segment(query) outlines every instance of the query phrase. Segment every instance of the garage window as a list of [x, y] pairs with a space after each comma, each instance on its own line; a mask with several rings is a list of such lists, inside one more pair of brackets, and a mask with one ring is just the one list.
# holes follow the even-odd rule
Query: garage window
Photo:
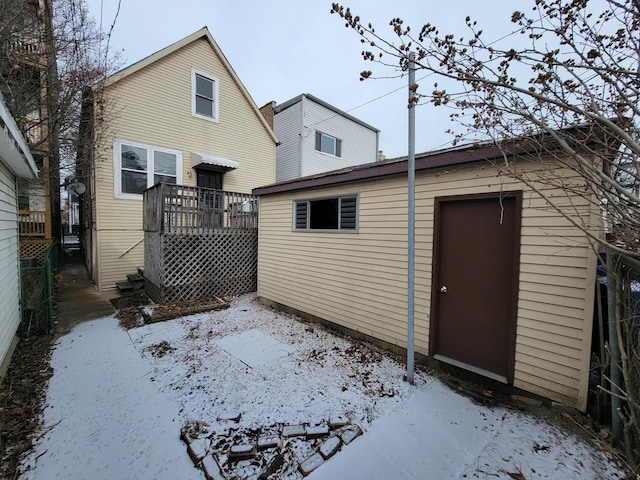
[[345, 196], [327, 197], [315, 199], [297, 200], [294, 203], [294, 230], [329, 230], [333, 231], [352, 230], [357, 230], [357, 195], [347, 195]]

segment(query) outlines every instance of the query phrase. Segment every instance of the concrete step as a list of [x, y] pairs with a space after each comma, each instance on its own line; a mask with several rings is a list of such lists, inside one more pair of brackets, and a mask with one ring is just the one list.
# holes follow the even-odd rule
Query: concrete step
[[139, 274], [135, 273], [137, 274], [131, 274], [127, 275], [127, 279], [134, 287], [135, 288], [140, 288], [144, 286], [144, 277]]
[[127, 292], [135, 290], [134, 289], [134, 287], [130, 282], [126, 281], [122, 281], [120, 282], [116, 282], [116, 285], [119, 291], [123, 292]]

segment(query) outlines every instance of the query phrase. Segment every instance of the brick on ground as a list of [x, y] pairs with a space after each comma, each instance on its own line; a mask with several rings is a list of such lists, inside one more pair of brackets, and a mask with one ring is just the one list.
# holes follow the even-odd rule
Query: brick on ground
[[283, 427], [282, 432], [283, 437], [290, 437], [303, 436], [307, 433], [304, 425], [288, 425]]
[[206, 455], [201, 461], [200, 465], [204, 473], [207, 480], [227, 480], [223, 473], [217, 460], [213, 455]]
[[254, 457], [256, 453], [255, 446], [250, 444], [242, 444], [240, 445], [235, 445], [230, 448], [229, 455], [229, 460], [239, 460], [250, 459]]
[[350, 423], [348, 418], [347, 417], [343, 415], [338, 415], [340, 416], [335, 416], [330, 418], [329, 421], [329, 426], [332, 430], [333, 429], [339, 428], [347, 425]]
[[279, 434], [269, 434], [258, 437], [257, 444], [258, 449], [260, 450], [268, 448], [276, 447], [280, 440]]
[[342, 443], [342, 442], [339, 436], [329, 437], [319, 448], [318, 451], [325, 460], [329, 458], [335, 454], [339, 449]]
[[188, 453], [194, 464], [198, 464], [202, 458], [206, 456], [208, 452], [208, 440], [204, 439], [192, 439], [187, 444], [187, 449]]
[[340, 437], [343, 443], [347, 445], [353, 441], [356, 438], [362, 434], [361, 428], [357, 425], [351, 426], [341, 433]]
[[220, 414], [217, 418], [218, 421], [230, 421], [237, 422], [239, 421], [241, 417], [241, 413], [233, 412], [229, 413], [224, 413]]
[[298, 469], [301, 474], [306, 477], [311, 473], [317, 468], [324, 463], [324, 459], [322, 457], [319, 453], [315, 453], [309, 457], [299, 464]]
[[317, 426], [310, 426], [305, 429], [305, 435], [307, 439], [319, 438], [328, 434], [329, 432], [329, 427], [326, 425], [321, 425]]

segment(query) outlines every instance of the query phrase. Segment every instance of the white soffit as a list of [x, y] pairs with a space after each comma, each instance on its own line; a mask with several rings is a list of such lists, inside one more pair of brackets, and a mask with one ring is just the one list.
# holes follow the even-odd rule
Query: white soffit
[[239, 168], [240, 164], [233, 160], [227, 159], [222, 157], [218, 157], [204, 154], [192, 153], [192, 168], [210, 166], [215, 167], [219, 167], [230, 170]]

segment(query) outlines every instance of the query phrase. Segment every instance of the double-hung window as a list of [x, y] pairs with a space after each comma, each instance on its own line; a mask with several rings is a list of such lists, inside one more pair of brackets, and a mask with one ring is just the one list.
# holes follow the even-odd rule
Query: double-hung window
[[338, 157], [341, 157], [341, 150], [342, 140], [319, 131], [316, 131], [315, 146], [315, 150], [321, 152]]
[[351, 195], [294, 201], [294, 230], [332, 230], [345, 231], [357, 229], [357, 214], [358, 206], [357, 195]]
[[217, 122], [219, 110], [218, 106], [219, 80], [215, 77], [196, 70], [192, 70], [192, 114], [197, 117]]
[[181, 183], [182, 157], [182, 152], [125, 141], [116, 140], [114, 144], [115, 188], [115, 196], [121, 198], [139, 198], [144, 190], [158, 183], [167, 183], [176, 184]]

